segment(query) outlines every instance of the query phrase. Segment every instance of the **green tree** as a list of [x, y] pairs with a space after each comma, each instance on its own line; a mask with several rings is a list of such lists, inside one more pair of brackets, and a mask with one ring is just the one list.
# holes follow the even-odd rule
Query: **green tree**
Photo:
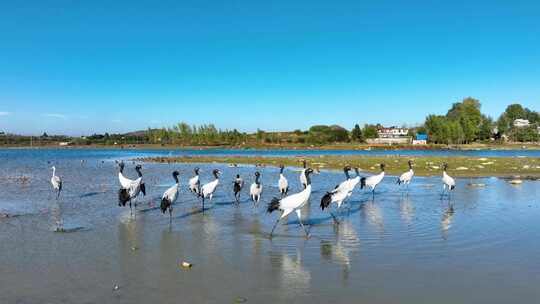
[[362, 131], [364, 138], [369, 139], [378, 138], [377, 126], [373, 125], [365, 124]]
[[363, 142], [364, 141], [362, 132], [360, 126], [357, 124], [356, 123], [351, 133], [352, 140], [359, 142]]

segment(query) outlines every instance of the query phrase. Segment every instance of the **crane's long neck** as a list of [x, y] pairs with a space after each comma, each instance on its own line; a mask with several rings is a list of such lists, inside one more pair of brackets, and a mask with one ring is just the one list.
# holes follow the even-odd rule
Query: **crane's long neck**
[[173, 176], [175, 180], [176, 184], [179, 184], [179, 180], [177, 175], [173, 175]]
[[309, 174], [304, 173], [306, 179], [306, 183], [309, 187], [311, 184], [311, 179]]
[[255, 182], [258, 186], [260, 183], [259, 179], [260, 177], [261, 176], [256, 176], [255, 178]]
[[142, 177], [142, 173], [139, 168], [136, 168], [137, 173], [139, 177]]
[[55, 174], [55, 170], [56, 170], [54, 166], [52, 169], [52, 175], [54, 178]]
[[350, 176], [348, 170], [347, 171], [345, 168], [344, 173], [346, 177], [346, 179], [350, 179]]
[[219, 178], [218, 174], [215, 172], [213, 174], [216, 180], [220, 179]]
[[280, 170], [280, 174], [283, 174], [284, 171], [284, 167], [281, 167]]

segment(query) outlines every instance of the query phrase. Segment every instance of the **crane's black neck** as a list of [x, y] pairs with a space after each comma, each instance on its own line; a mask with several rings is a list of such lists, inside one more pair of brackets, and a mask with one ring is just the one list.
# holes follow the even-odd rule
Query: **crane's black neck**
[[215, 178], [215, 179], [219, 179], [218, 173], [217, 172], [213, 172], [213, 174]]
[[306, 178], [306, 183], [307, 185], [311, 185], [311, 182], [310, 173], [306, 171], [304, 174]]
[[344, 173], [347, 179], [350, 179], [350, 175], [349, 174], [348, 169], [345, 168], [344, 171]]
[[177, 185], [179, 183], [178, 176], [179, 175], [173, 174], [173, 177]]
[[354, 168], [357, 178], [359, 176], [359, 172], [358, 168]]
[[409, 169], [413, 170], [412, 169], [412, 163], [410, 162], [408, 163]]
[[280, 167], [280, 174], [283, 174], [284, 170], [284, 167]]
[[258, 185], [260, 185], [260, 180], [259, 182], [260, 176], [258, 175], [256, 175], [255, 179], [255, 183]]
[[141, 172], [139, 167], [136, 167], [135, 169], [139, 177], [142, 177], [142, 172]]

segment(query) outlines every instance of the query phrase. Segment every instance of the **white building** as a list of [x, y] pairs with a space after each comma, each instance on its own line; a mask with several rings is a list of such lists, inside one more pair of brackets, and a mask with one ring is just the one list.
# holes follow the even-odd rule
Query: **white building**
[[377, 132], [379, 138], [395, 138], [404, 137], [408, 135], [409, 129], [405, 128], [401, 128], [394, 126], [390, 127], [382, 127], [378, 128]]
[[529, 120], [525, 119], [517, 119], [513, 121], [513, 126], [519, 128], [524, 127], [528, 127], [530, 124]]

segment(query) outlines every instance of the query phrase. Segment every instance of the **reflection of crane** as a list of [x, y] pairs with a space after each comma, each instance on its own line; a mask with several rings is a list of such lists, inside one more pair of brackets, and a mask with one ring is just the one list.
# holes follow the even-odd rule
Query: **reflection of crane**
[[441, 229], [442, 235], [445, 240], [448, 236], [448, 232], [451, 227], [452, 222], [454, 215], [454, 210], [453, 205], [450, 204], [448, 208], [445, 211], [441, 219]]
[[411, 203], [410, 199], [408, 195], [405, 195], [400, 202], [400, 211], [401, 217], [405, 222], [405, 223], [409, 225], [411, 224], [414, 217], [415, 212], [414, 207]]
[[289, 291], [300, 292], [305, 292], [310, 289], [311, 273], [302, 266], [302, 257], [299, 251], [297, 251], [295, 259], [285, 253], [280, 256], [281, 268], [281, 272], [280, 270], [282, 288], [285, 292]]
[[384, 221], [382, 211], [379, 205], [376, 204], [372, 202], [368, 202], [363, 205], [363, 210], [364, 210], [363, 214], [366, 216], [368, 223], [372, 224], [378, 231], [381, 234], [384, 230]]

